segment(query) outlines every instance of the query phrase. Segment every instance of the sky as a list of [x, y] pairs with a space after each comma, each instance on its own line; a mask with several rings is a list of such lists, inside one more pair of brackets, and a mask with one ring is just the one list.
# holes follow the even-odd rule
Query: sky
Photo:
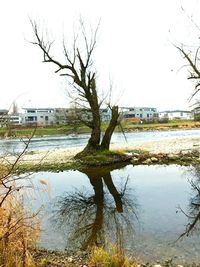
[[52, 65], [42, 62], [42, 53], [37, 47], [30, 43], [34, 38], [29, 19], [36, 20], [41, 30], [48, 31], [49, 38], [54, 41], [53, 56], [65, 62], [62, 53], [62, 37], [64, 36], [68, 47], [71, 48], [73, 33], [77, 31], [80, 15], [87, 26], [89, 24], [94, 30], [100, 19], [100, 25], [97, 40], [97, 45], [94, 52], [94, 66], [98, 73], [97, 86], [99, 90], [108, 91], [112, 82], [113, 92], [113, 103], [122, 106], [148, 106], [155, 107], [160, 111], [166, 110], [181, 109], [187, 110], [191, 104], [187, 101], [193, 91], [193, 84], [187, 78], [189, 68], [183, 67], [186, 63], [174, 45], [194, 45], [198, 43], [199, 30], [192, 20], [200, 27], [200, 0], [116, 0], [72, 0], [7, 0], [0, 3], [0, 27], [1, 31], [0, 52], [0, 67], [1, 71], [0, 84], [1, 91], [0, 108], [9, 108], [13, 101], [16, 101], [19, 107], [65, 107], [69, 105], [68, 91], [69, 85], [65, 78], [55, 73], [56, 68]]

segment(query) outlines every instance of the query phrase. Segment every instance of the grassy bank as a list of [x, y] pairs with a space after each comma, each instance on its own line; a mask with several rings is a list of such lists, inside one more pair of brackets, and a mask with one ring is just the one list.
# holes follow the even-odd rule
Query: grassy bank
[[55, 161], [54, 163], [48, 161], [41, 163], [27, 163], [22, 161], [17, 167], [14, 171], [16, 173], [39, 172], [43, 171], [58, 172], [69, 170], [81, 170], [84, 168], [95, 168], [102, 167], [106, 168], [109, 167], [113, 167], [117, 168], [121, 166], [121, 165], [125, 166], [129, 164], [138, 165], [167, 165], [174, 164], [182, 166], [188, 166], [192, 165], [194, 166], [199, 165], [200, 161], [200, 155], [199, 151], [195, 150], [186, 152], [172, 153], [151, 153], [147, 151], [139, 150], [129, 150], [129, 151], [101, 152], [95, 155], [87, 156], [80, 160], [71, 160], [64, 162]]
[[[84, 133], [88, 133], [90, 132], [89, 128], [84, 126], [80, 126], [80, 128], [75, 130], [72, 126], [49, 126], [47, 127], [37, 127], [35, 132], [35, 136], [39, 136], [40, 137], [44, 136], [63, 135], [76, 133], [79, 134]], [[10, 129], [6, 128], [0, 128], [0, 137], [5, 137], [9, 136], [14, 137], [25, 137], [30, 136], [35, 128], [33, 127], [18, 127], [16, 128], [14, 127]]]
[[124, 130], [127, 131], [135, 131], [139, 130], [144, 131], [157, 130], [161, 130], [180, 129], [185, 129], [200, 128], [200, 122], [195, 121], [191, 120], [184, 121], [180, 120], [174, 120], [164, 123], [144, 123], [134, 124], [130, 122], [123, 122], [122, 125]]
[[[121, 123], [122, 127], [125, 132], [144, 131], [162, 130], [179, 129], [189, 129], [200, 128], [200, 122], [192, 121], [182, 121], [178, 120], [180, 121], [172, 121], [165, 123], [134, 123], [126, 121], [125, 121]], [[63, 126], [55, 126], [41, 127], [37, 127], [35, 134], [35, 136], [51, 136], [56, 135], [77, 134], [90, 133], [90, 129], [87, 127], [83, 125], [79, 125], [78, 127], [74, 127], [73, 125], [65, 125]], [[34, 128], [32, 127], [14, 127], [14, 126], [11, 128], [0, 128], [0, 137], [5, 137], [9, 136], [14, 137], [23, 137], [30, 136]], [[102, 126], [102, 131], [106, 130], [107, 124], [108, 123], [103, 123]], [[121, 131], [121, 127], [117, 127], [115, 132]]]

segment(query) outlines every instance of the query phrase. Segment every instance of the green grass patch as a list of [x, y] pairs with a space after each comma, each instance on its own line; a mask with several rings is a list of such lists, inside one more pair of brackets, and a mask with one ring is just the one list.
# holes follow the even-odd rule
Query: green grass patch
[[89, 155], [85, 154], [80, 159], [81, 164], [85, 166], [102, 166], [109, 165], [122, 162], [129, 161], [129, 157], [123, 153], [121, 152], [105, 150], [104, 151], [100, 151], [90, 154]]
[[80, 169], [82, 165], [77, 161], [73, 161], [75, 162], [57, 163], [46, 163], [40, 164], [22, 163], [19, 165], [17, 167], [13, 172], [18, 174], [23, 173], [28, 173], [45, 171], [52, 172], [60, 172], [70, 170], [76, 170]]

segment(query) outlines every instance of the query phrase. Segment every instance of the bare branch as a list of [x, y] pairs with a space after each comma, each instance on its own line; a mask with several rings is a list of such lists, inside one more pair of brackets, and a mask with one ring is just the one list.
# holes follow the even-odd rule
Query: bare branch
[[190, 57], [182, 48], [178, 47], [176, 47], [184, 56], [186, 58], [190, 65], [192, 69], [196, 74], [198, 76], [193, 76], [189, 77], [193, 79], [194, 77], [196, 78], [200, 78], [200, 72], [195, 64]]

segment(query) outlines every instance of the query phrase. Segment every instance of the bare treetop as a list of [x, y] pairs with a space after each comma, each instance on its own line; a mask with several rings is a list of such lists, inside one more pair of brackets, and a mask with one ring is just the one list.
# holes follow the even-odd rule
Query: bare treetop
[[[100, 149], [109, 149], [110, 142], [112, 134], [118, 122], [119, 115], [117, 106], [111, 107], [111, 111], [112, 117], [101, 143], [100, 145], [101, 133], [101, 124], [100, 107], [102, 103], [99, 99], [96, 81], [96, 72], [93, 67], [93, 62], [92, 58], [96, 43], [97, 35], [99, 27], [99, 23], [94, 31], [91, 31], [91, 38], [87, 37], [84, 24], [82, 20], [80, 22], [81, 34], [73, 38], [72, 45], [72, 53], [68, 52], [65, 42], [63, 40], [64, 59], [65, 63], [58, 60], [51, 54], [51, 49], [54, 41], [45, 40], [44, 36], [39, 31], [37, 23], [31, 20], [31, 23], [35, 39], [36, 40], [31, 43], [39, 47], [43, 54], [43, 62], [48, 63], [53, 63], [57, 67], [54, 73], [58, 73], [62, 76], [67, 76], [72, 83], [75, 93], [75, 99], [79, 104], [84, 103], [89, 107], [89, 111], [91, 114], [91, 120], [82, 120], [87, 126], [91, 128], [91, 136], [84, 151], [96, 151]], [[78, 44], [78, 40], [83, 42]]]

